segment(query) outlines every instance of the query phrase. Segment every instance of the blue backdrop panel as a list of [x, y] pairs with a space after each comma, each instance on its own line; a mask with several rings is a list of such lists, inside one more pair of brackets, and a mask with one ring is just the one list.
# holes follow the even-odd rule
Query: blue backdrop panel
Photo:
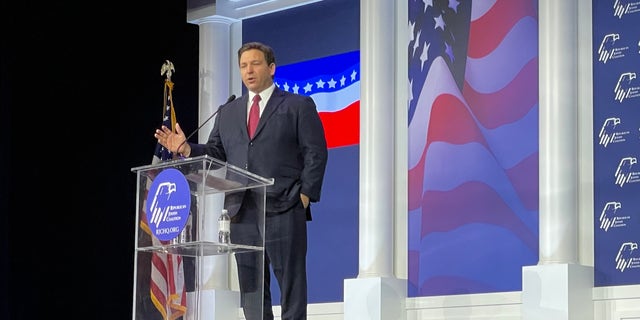
[[594, 286], [606, 286], [640, 284], [640, 251], [638, 247], [640, 239], [640, 164], [636, 163], [640, 157], [640, 78], [640, 44], [638, 34], [640, 27], [640, 1], [593, 0], [593, 97], [594, 201]]

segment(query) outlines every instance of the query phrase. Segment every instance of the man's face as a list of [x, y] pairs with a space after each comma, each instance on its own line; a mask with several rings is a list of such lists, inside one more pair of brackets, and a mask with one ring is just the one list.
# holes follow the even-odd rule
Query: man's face
[[242, 53], [240, 57], [240, 61], [239, 63], [242, 80], [244, 84], [250, 91], [258, 93], [269, 87], [272, 83], [272, 77], [275, 71], [275, 64], [267, 65], [264, 55], [260, 50], [252, 49]]

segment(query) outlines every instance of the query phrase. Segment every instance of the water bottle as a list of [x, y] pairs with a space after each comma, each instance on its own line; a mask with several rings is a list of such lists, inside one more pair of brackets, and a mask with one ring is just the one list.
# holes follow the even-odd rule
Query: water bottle
[[226, 209], [222, 209], [222, 211], [218, 219], [218, 225], [219, 229], [218, 240], [219, 243], [228, 244], [230, 243], [230, 218], [228, 214], [228, 210]]

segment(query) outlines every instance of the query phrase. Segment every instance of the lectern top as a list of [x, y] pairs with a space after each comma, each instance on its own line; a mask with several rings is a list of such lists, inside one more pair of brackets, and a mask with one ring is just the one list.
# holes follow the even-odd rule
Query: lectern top
[[[159, 169], [170, 168], [178, 168], [187, 175], [194, 176], [194, 174], [199, 175], [203, 172], [215, 172], [221, 169], [226, 169], [226, 174], [227, 178], [231, 176], [236, 177], [244, 177], [243, 181], [247, 179], [251, 180], [250, 185], [254, 187], [257, 186], [266, 186], [273, 185], [275, 179], [271, 178], [265, 178], [215, 158], [207, 155], [187, 158], [180, 158], [132, 168], [131, 171], [146, 176], [155, 176]], [[207, 173], [205, 176], [209, 176]], [[213, 176], [219, 176], [218, 174]], [[237, 180], [235, 178], [231, 180]]]

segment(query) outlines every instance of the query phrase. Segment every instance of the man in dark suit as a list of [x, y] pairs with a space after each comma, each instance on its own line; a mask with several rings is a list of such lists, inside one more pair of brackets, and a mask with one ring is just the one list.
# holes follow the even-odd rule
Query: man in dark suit
[[[304, 320], [307, 316], [307, 285], [306, 270], [307, 230], [306, 221], [311, 220], [310, 203], [319, 201], [328, 155], [324, 131], [314, 101], [309, 97], [280, 90], [273, 82], [276, 67], [274, 51], [263, 43], [251, 42], [243, 45], [237, 52], [241, 76], [248, 93], [236, 100], [221, 106], [206, 144], [183, 143], [186, 136], [177, 123], [175, 133], [165, 126], [156, 131], [155, 138], [172, 152], [188, 157], [206, 154], [266, 178], [274, 178], [274, 184], [267, 187], [266, 201], [264, 272], [264, 296], [261, 317], [247, 300], [252, 299], [251, 293], [259, 292], [251, 282], [251, 276], [257, 274], [250, 270], [263, 265], [260, 261], [252, 260], [252, 256], [244, 254], [236, 255], [241, 294], [246, 319], [273, 319], [270, 291], [269, 267], [271, 267], [280, 287], [281, 294], [282, 320]], [[233, 226], [246, 226], [248, 221], [256, 221], [255, 212], [257, 197], [248, 191], [238, 195], [226, 195], [225, 204], [232, 215], [232, 242], [239, 241], [246, 243], [242, 229], [233, 230]], [[260, 110], [255, 131], [251, 136], [251, 111], [255, 95], [259, 97], [255, 111]]]

